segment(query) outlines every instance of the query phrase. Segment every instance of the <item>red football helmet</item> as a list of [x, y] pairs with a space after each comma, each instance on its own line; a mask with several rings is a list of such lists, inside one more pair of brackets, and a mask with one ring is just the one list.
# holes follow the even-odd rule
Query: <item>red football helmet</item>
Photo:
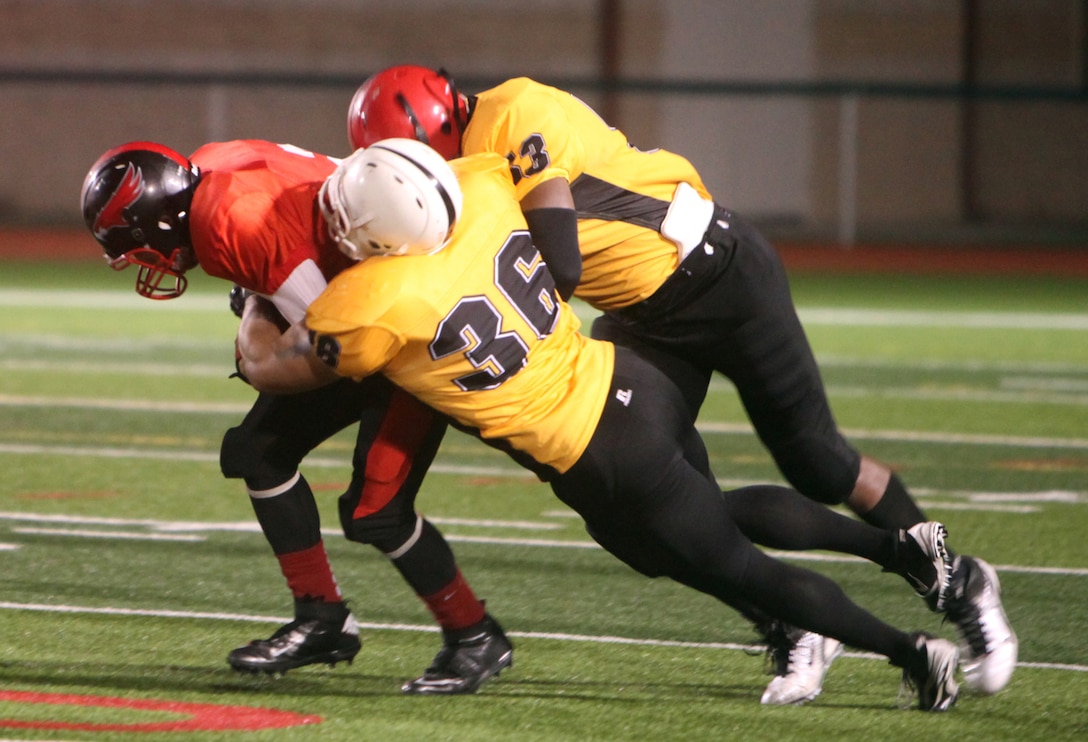
[[[85, 224], [105, 251], [106, 262], [117, 271], [135, 263], [139, 268], [136, 289], [139, 294], [154, 299], [168, 299], [181, 295], [187, 286], [184, 271], [196, 264], [191, 249], [188, 219], [193, 191], [199, 179], [199, 170], [182, 155], [164, 146], [150, 142], [130, 142], [107, 151], [92, 166], [84, 181], [81, 197], [82, 214]], [[173, 279], [172, 284], [162, 285], [168, 277]]]
[[353, 151], [383, 139], [394, 138], [415, 139], [429, 145], [448, 160], [461, 155], [461, 135], [467, 122], [468, 102], [466, 97], [458, 93], [451, 78], [445, 71], [410, 65], [402, 65], [389, 68], [370, 77], [358, 88], [349, 106], [348, 119], [348, 138]]

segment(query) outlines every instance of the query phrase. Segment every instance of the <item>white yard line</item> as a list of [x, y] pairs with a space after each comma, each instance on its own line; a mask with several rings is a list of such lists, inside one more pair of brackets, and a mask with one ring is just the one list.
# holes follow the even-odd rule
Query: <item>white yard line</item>
[[[1037, 513], [1043, 504], [1052, 503], [1075, 505], [1088, 502], [1088, 492], [1065, 490], [1002, 492], [962, 490], [949, 491], [919, 487], [914, 489], [915, 495], [926, 497], [920, 504], [929, 509], [965, 510], [1012, 513]], [[216, 464], [219, 458], [217, 453], [209, 451], [56, 445], [48, 444], [0, 444], [0, 455], [29, 455], [118, 459], [135, 459]], [[868, 437], [897, 440], [1041, 448], [1088, 448], [1088, 441], [1068, 441], [1059, 439], [991, 438], [974, 439], [970, 437], [933, 434], [928, 439], [916, 434], [896, 435], [869, 431], [854, 431], [849, 434], [856, 438]], [[500, 478], [535, 483], [536, 479], [524, 470], [514, 466], [471, 466], [440, 463], [432, 464], [430, 474]], [[350, 465], [349, 457], [339, 458], [312, 456], [305, 460], [305, 467], [319, 469], [324, 468], [347, 469]], [[730, 489], [767, 482], [762, 480], [718, 478], [720, 487]], [[725, 430], [703, 431], [728, 434], [746, 432], [745, 426], [730, 426]], [[448, 524], [465, 524], [453, 518]]]
[[122, 540], [180, 541], [189, 542], [201, 542], [207, 540], [204, 536], [192, 534], [178, 535], [169, 534], [139, 533], [123, 531], [107, 531], [83, 529], [46, 528], [36, 527], [17, 527], [11, 529], [11, 533], [34, 535], [48, 535], [81, 538], [92, 538]]
[[[218, 402], [158, 401], [139, 399], [126, 400], [93, 398], [0, 394], [0, 406], [48, 408], [57, 407], [64, 408], [139, 411], [147, 410], [161, 412], [205, 414], [245, 414], [251, 407], [245, 403]], [[1088, 438], [1073, 438], [914, 431], [896, 431], [849, 428], [843, 430], [848, 437], [898, 441], [1035, 448], [1065, 448], [1088, 449]], [[750, 435], [754, 432], [750, 424], [701, 421], [696, 424], [700, 432], [705, 434]], [[4, 452], [5, 447], [0, 447], [0, 453]]]
[[192, 293], [179, 301], [149, 301], [132, 292], [83, 290], [75, 289], [60, 290], [4, 288], [0, 291], [0, 306], [31, 308], [54, 308], [96, 310], [136, 309], [146, 312], [206, 312], [217, 311], [225, 314], [228, 310], [228, 288], [220, 295]]
[[229, 361], [228, 348], [224, 346], [224, 363], [220, 365], [212, 364], [175, 364], [144, 362], [131, 362], [53, 361], [18, 359], [0, 359], [0, 370], [23, 372], [39, 372], [85, 374], [90, 373], [132, 376], [173, 377], [227, 378], [234, 370]]
[[[255, 520], [222, 522], [178, 521], [56, 514], [47, 514], [0, 511], [0, 521], [60, 524], [72, 526], [107, 526], [145, 529], [157, 533], [261, 532]], [[428, 515], [428, 520], [440, 525], [454, 525], [483, 528], [538, 531], [560, 529], [561, 524], [542, 521], [453, 518], [433, 518]], [[328, 529], [324, 533], [339, 534], [340, 530]]]
[[[1057, 329], [1080, 330], [1088, 329], [1088, 314], [1080, 313], [931, 310], [907, 310], [800, 306], [798, 312], [804, 323], [814, 325], [857, 326], [955, 327], [1019, 329]], [[128, 291], [64, 289], [36, 289], [2, 288], [0, 292], [0, 306], [18, 307], [71, 308], [96, 310], [139, 309], [143, 311], [172, 312], [227, 312], [226, 290], [222, 295], [194, 292], [179, 300], [164, 302], [150, 302]], [[599, 313], [580, 302], [574, 305], [580, 317], [592, 318]]]
[[90, 409], [121, 411], [147, 411], [202, 414], [238, 414], [243, 415], [251, 409], [252, 403], [228, 402], [161, 401], [142, 399], [113, 399], [0, 394], [0, 406], [46, 408]]
[[[1017, 436], [939, 432], [879, 430], [856, 428], [846, 428], [842, 430], [847, 437], [861, 439], [950, 444], [1036, 448], [1061, 448], [1088, 449], [1088, 438], [1070, 438], [1031, 436]], [[698, 430], [704, 434], [753, 434], [753, 428], [747, 423], [708, 422], [697, 422]]]
[[[58, 614], [81, 614], [131, 617], [170, 618], [280, 624], [290, 619], [285, 616], [264, 616], [260, 615], [110, 607], [102, 607], [5, 602], [0, 602], [0, 610], [33, 611]], [[761, 652], [765, 647], [737, 643], [680, 641], [676, 640], [644, 639], [604, 635], [592, 635], [549, 632], [515, 631], [507, 630], [507, 634], [513, 638], [569, 642], [705, 650], [743, 651], [747, 653]], [[410, 624], [358, 622], [362, 630], [437, 633], [438, 628], [434, 626]], [[1088, 665], [1058, 663], [1018, 662], [1017, 667], [1072, 672], [1088, 672]], [[845, 656], [860, 659], [886, 661], [885, 657], [863, 652], [848, 652]]]
[[[999, 389], [980, 389], [897, 386], [850, 386], [838, 384], [826, 384], [826, 392], [830, 398], [847, 398], [906, 399], [920, 401], [952, 401], [962, 403], [994, 404], [1067, 405], [1088, 406], [1088, 394], [1084, 390], [1088, 382], [1079, 380], [1041, 380], [1031, 387], [1023, 379], [1017, 386], [1009, 385]], [[0, 370], [41, 373], [84, 375], [91, 373], [128, 377], [132, 376], [210, 378], [225, 380], [233, 373], [233, 366], [225, 362], [221, 365], [210, 364], [98, 363], [0, 360]], [[75, 407], [97, 407], [103, 409], [132, 410], [141, 401], [121, 398], [87, 400], [75, 397], [16, 395], [0, 395], [0, 406]], [[164, 403], [181, 412], [199, 413], [205, 411], [199, 403], [177, 401]], [[715, 391], [727, 389], [724, 381]], [[237, 407], [243, 411], [247, 408], [239, 403]]]
[[[196, 535], [222, 531], [257, 533], [256, 523], [244, 522], [215, 522], [181, 521], [29, 513], [0, 511], [0, 521], [58, 524], [70, 526], [106, 526], [134, 529], [127, 531], [117, 530], [112, 532], [119, 538], [136, 538], [156, 533], [187, 534]], [[600, 549], [594, 541], [579, 539], [545, 539], [510, 536], [481, 536], [444, 533], [450, 542], [530, 547], [584, 549]], [[546, 522], [433, 518], [435, 524], [514, 530], [550, 530], [561, 526]], [[789, 560], [831, 563], [864, 563], [863, 559], [854, 556], [822, 553], [768, 550], [773, 556]], [[1088, 576], [1088, 568], [1011, 565], [994, 565], [999, 572], [1077, 576]], [[49, 535], [108, 536], [111, 532], [56, 528], [31, 528], [20, 526], [12, 528], [12, 532], [40, 533]], [[341, 533], [335, 529], [323, 529], [323, 535], [334, 536]]]

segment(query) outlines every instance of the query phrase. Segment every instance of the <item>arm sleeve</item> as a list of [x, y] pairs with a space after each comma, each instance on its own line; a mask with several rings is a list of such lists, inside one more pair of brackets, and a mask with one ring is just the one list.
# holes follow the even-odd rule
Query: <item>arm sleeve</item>
[[576, 213], [573, 209], [561, 208], [540, 208], [527, 211], [524, 215], [535, 245], [546, 263], [555, 281], [559, 295], [565, 302], [571, 298], [581, 278], [582, 265], [579, 245]]
[[271, 301], [291, 325], [304, 318], [307, 308], [322, 292], [326, 286], [325, 278], [318, 266], [311, 258], [301, 262], [271, 296]]

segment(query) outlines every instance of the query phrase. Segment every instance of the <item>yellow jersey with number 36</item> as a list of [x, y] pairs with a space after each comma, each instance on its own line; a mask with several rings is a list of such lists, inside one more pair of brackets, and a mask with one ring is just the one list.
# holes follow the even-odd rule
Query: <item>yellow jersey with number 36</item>
[[[463, 191], [464, 205], [450, 243], [435, 255], [370, 257], [339, 274], [310, 306], [306, 318], [317, 354], [341, 375], [358, 378], [379, 372], [426, 404], [488, 440], [516, 449], [547, 469], [563, 473], [577, 461], [594, 433], [610, 387], [614, 358], [612, 344], [591, 340], [579, 333], [580, 322], [569, 306], [558, 299], [553, 281], [530, 238], [502, 158], [492, 153], [450, 161]], [[540, 467], [530, 467], [546, 478]]]
[[491, 151], [506, 156], [519, 200], [540, 183], [560, 176], [570, 183], [578, 218], [579, 239], [583, 262], [582, 279], [574, 294], [601, 310], [623, 308], [649, 297], [677, 268], [681, 259], [676, 244], [660, 234], [661, 224], [681, 182], [690, 185], [702, 199], [712, 200], [695, 168], [682, 156], [661, 149], [643, 151], [631, 146], [623, 132], [609, 126], [598, 114], [572, 94], [525, 78], [514, 78], [479, 94], [461, 142], [465, 155]]

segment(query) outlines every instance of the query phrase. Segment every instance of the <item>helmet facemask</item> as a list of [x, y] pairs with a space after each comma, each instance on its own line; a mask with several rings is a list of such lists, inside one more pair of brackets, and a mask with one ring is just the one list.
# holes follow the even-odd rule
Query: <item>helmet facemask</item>
[[320, 208], [327, 225], [329, 235], [343, 254], [356, 261], [362, 260], [373, 252], [353, 242], [351, 237], [354, 227], [363, 227], [369, 217], [365, 216], [358, 217], [353, 223], [345, 205], [343, 194], [343, 186], [344, 172], [340, 167], [325, 180], [319, 191], [318, 199]]
[[115, 270], [122, 270], [131, 265], [137, 265], [136, 291], [139, 295], [152, 299], [163, 300], [175, 298], [181, 295], [187, 289], [187, 278], [183, 275], [187, 267], [186, 251], [179, 246], [168, 257], [150, 247], [142, 247], [130, 251], [116, 258], [105, 255], [108, 265]]

